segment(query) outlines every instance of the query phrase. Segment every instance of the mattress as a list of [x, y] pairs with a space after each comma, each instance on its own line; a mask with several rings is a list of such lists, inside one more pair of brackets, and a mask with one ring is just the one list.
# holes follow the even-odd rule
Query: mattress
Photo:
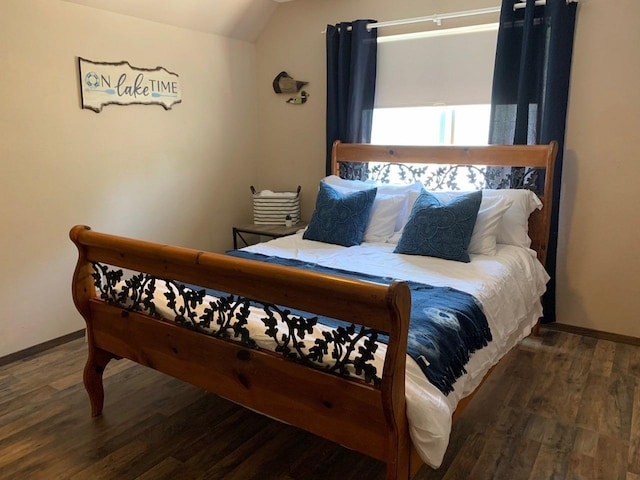
[[[452, 426], [452, 415], [459, 401], [475, 390], [491, 367], [522, 339], [527, 336], [542, 314], [540, 296], [544, 293], [549, 277], [532, 250], [508, 245], [498, 245], [496, 256], [472, 255], [470, 264], [429, 257], [393, 254], [394, 245], [387, 243], [366, 243], [353, 247], [345, 247], [302, 239], [302, 231], [294, 235], [247, 247], [242, 250], [265, 255], [293, 259], [314, 263], [327, 267], [407, 280], [438, 286], [448, 286], [472, 294], [481, 303], [494, 339], [484, 348], [475, 352], [466, 366], [467, 373], [455, 381], [454, 391], [446, 396], [428, 381], [418, 365], [411, 357], [407, 356], [406, 381], [407, 412], [412, 441], [423, 461], [435, 469], [441, 464], [447, 447]], [[375, 362], [381, 370], [386, 345], [380, 344]]]

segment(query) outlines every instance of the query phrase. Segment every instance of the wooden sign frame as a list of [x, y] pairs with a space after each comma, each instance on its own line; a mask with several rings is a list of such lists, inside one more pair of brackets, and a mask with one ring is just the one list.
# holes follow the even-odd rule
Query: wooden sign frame
[[163, 67], [147, 68], [134, 67], [126, 61], [116, 62], [96, 62], [78, 57], [82, 108], [99, 113], [105, 105], [160, 105], [166, 110], [170, 110], [172, 106], [182, 101], [182, 96], [178, 74], [169, 71]]

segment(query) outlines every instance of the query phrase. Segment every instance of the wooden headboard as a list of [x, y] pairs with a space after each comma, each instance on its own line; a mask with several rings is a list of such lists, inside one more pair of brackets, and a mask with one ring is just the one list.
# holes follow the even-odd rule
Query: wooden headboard
[[410, 164], [476, 165], [510, 167], [529, 167], [545, 170], [543, 191], [538, 194], [543, 204], [542, 209], [533, 213], [529, 220], [529, 235], [532, 240], [531, 248], [535, 250], [542, 264], [546, 265], [547, 246], [549, 238], [550, 220], [553, 199], [552, 190], [555, 160], [557, 151], [557, 143], [554, 141], [547, 145], [501, 145], [479, 146], [387, 146], [366, 144], [344, 143], [337, 141], [333, 144], [332, 157], [332, 173], [339, 176], [340, 164], [345, 162], [360, 163], [372, 162]]

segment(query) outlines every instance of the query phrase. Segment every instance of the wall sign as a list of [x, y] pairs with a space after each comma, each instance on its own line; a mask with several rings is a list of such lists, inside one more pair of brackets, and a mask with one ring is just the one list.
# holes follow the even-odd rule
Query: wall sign
[[82, 107], [99, 113], [105, 105], [112, 105], [151, 104], [162, 105], [167, 111], [175, 104], [181, 102], [181, 90], [178, 75], [162, 67], [158, 67], [151, 69], [134, 67], [125, 61], [115, 63], [105, 62], [95, 62], [79, 57], [79, 67]]

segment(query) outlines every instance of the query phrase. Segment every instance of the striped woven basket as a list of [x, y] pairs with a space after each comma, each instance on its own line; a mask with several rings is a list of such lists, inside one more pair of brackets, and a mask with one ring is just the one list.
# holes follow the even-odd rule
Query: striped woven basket
[[286, 216], [290, 216], [293, 225], [300, 221], [300, 198], [301, 186], [298, 187], [296, 192], [275, 192], [268, 190], [257, 192], [253, 186], [250, 186], [253, 197], [253, 201], [254, 223], [266, 225], [286, 225]]

